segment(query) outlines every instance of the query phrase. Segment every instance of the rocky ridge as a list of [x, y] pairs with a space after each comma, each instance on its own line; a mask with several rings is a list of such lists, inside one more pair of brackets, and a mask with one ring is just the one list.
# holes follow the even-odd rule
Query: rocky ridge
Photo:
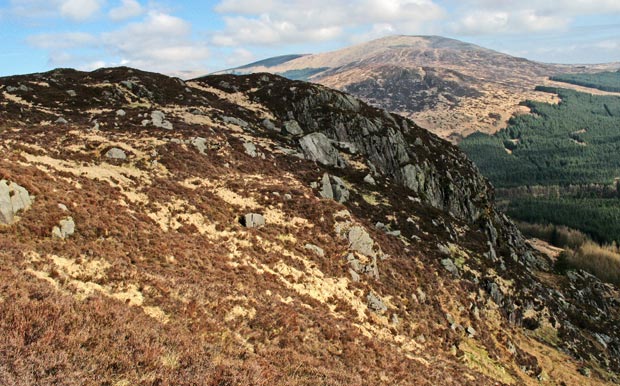
[[36, 200], [18, 210], [20, 218], [0, 228], [3, 264], [0, 304], [3, 354], [0, 379], [17, 384], [94, 380], [135, 383], [286, 384], [553, 384], [614, 383], [619, 369], [618, 290], [581, 271], [560, 277], [552, 271], [553, 260], [534, 252], [510, 221], [493, 207], [493, 189], [457, 148], [433, 135], [406, 118], [377, 109], [341, 92], [268, 74], [211, 76], [187, 81], [119, 67], [86, 73], [68, 70], [0, 79], [0, 179], [13, 182]]

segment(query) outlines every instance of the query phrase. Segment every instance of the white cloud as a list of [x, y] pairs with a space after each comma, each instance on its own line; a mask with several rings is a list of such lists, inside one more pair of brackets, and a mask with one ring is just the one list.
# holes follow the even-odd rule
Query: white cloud
[[209, 57], [209, 51], [205, 45], [191, 40], [191, 25], [184, 20], [161, 12], [151, 11], [142, 22], [131, 23], [119, 30], [102, 34], [101, 38], [104, 45], [111, 53], [125, 61], [126, 65], [158, 71], [184, 70], [203, 66], [203, 62]]
[[139, 16], [144, 13], [144, 9], [138, 1], [134, 0], [122, 0], [119, 6], [110, 10], [109, 15], [110, 18], [115, 21], [119, 21]]
[[292, 1], [276, 0], [261, 2], [254, 0], [223, 0], [215, 7], [216, 11], [224, 14], [225, 29], [215, 34], [213, 41], [216, 45], [234, 46], [246, 44], [253, 45], [263, 45], [285, 43], [297, 43], [326, 41], [342, 37], [344, 33], [353, 29], [363, 29], [372, 32], [373, 25], [390, 25], [395, 33], [405, 29], [409, 32], [413, 30], [419, 30], [427, 23], [441, 19], [445, 15], [445, 11], [431, 0], [316, 0], [311, 2], [299, 0]]
[[45, 49], [69, 49], [97, 43], [97, 38], [93, 35], [87, 33], [75, 32], [71, 33], [65, 33], [43, 34], [33, 35], [27, 38], [27, 43], [35, 47]]
[[59, 5], [59, 9], [62, 16], [76, 21], [83, 21], [88, 19], [98, 13], [102, 5], [101, 0], [63, 0]]
[[7, 11], [19, 17], [26, 18], [45, 18], [60, 17], [78, 22], [83, 22], [97, 15], [101, 10], [106, 0], [14, 0], [10, 0], [10, 6]]
[[570, 19], [563, 16], [541, 15], [531, 10], [516, 10], [512, 12], [497, 10], [480, 10], [467, 13], [459, 20], [451, 25], [453, 32], [458, 34], [465, 35], [497, 34], [502, 33], [517, 33], [551, 31], [564, 29], [570, 24]]

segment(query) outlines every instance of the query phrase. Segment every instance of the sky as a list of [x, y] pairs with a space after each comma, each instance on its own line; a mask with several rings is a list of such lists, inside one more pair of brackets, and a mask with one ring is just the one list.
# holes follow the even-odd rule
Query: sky
[[87, 70], [122, 65], [184, 77], [197, 76], [277, 55], [324, 52], [394, 34], [419, 35], [439, 35], [454, 38], [532, 60], [557, 63], [591, 63], [620, 62], [620, 0], [300, 0], [177, 0], [0, 0], [0, 76], [47, 71], [61, 66]]

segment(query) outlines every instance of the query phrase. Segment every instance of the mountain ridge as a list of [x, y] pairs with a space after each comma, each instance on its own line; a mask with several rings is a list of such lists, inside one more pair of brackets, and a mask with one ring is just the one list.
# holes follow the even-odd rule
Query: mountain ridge
[[[444, 138], [449, 138], [456, 142], [461, 138], [477, 131], [492, 133], [502, 128], [513, 115], [528, 112], [521, 105], [522, 101], [530, 99], [545, 102], [552, 102], [547, 94], [535, 92], [535, 86], [549, 83], [548, 76], [569, 72], [580, 72], [609, 67], [614, 64], [585, 66], [548, 64], [515, 57], [469, 43], [436, 36], [415, 36], [399, 35], [387, 37], [329, 52], [303, 56], [274, 66], [245, 67], [240, 71], [234, 69], [223, 71], [229, 73], [271, 72], [314, 82], [351, 93], [372, 104], [409, 117]], [[471, 90], [463, 93], [455, 90]]]

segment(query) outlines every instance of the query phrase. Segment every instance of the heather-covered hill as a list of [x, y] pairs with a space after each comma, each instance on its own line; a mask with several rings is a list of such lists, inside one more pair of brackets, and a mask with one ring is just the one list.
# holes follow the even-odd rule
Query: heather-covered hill
[[0, 379], [2, 384], [335, 384], [479, 385], [484, 384], [608, 384], [616, 382], [619, 369], [618, 290], [581, 271], [562, 276], [554, 274], [551, 259], [534, 252], [507, 218], [492, 207], [493, 189], [458, 149], [405, 119], [377, 109], [337, 91], [268, 74], [205, 77], [188, 82], [124, 67], [86, 73], [68, 70], [0, 79], [0, 354]]

